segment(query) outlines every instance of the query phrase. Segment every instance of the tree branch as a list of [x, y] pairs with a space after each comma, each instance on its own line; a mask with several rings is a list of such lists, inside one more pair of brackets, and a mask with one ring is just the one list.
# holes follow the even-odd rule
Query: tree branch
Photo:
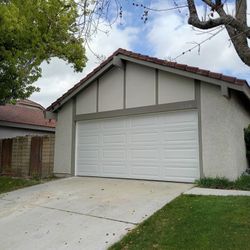
[[245, 25], [247, 25], [247, 13], [246, 15], [247, 9], [247, 4], [246, 0], [236, 0], [236, 19], [240, 22]]
[[[202, 21], [199, 19], [194, 0], [187, 0], [189, 12], [189, 18], [188, 23], [197, 28], [202, 29], [208, 29], [216, 27], [221, 25], [225, 25], [226, 29], [238, 55], [244, 63], [250, 66], [250, 49], [248, 45], [247, 38], [250, 38], [250, 29], [247, 25], [247, 17], [246, 19], [247, 5], [246, 0], [236, 0], [236, 17], [226, 14], [220, 1], [216, 1], [215, 5], [211, 0], [201, 0], [205, 3], [218, 13], [220, 17], [206, 21]], [[220, 6], [216, 5], [219, 4], [220, 2]]]
[[[234, 26], [230, 24], [226, 25], [225, 26], [236, 51], [239, 56], [243, 62], [249, 66], [250, 66], [250, 47], [249, 49], [247, 38], [249, 38], [249, 28], [246, 24], [246, 13], [247, 11], [246, 0], [236, 0], [236, 14], [237, 22], [242, 22], [242, 26], [247, 27], [246, 31], [239, 29], [235, 28]], [[226, 15], [225, 10], [221, 9], [217, 11], [220, 16], [224, 15], [225, 16]]]
[[[217, 13], [221, 16], [212, 20], [211, 18], [207, 21], [202, 21], [199, 19], [194, 0], [187, 0], [189, 12], [189, 16], [188, 23], [197, 28], [202, 29], [208, 29], [216, 27], [222, 25], [229, 25], [233, 28], [240, 32], [244, 32], [249, 39], [250, 37], [250, 29], [247, 25], [246, 23], [242, 23], [241, 21], [236, 19], [232, 16], [225, 13], [224, 9], [222, 7], [218, 8], [216, 8]], [[210, 6], [215, 7], [215, 5], [209, 0], [203, 0], [204, 2]], [[245, 0], [238, 0], [241, 1], [247, 1]], [[246, 8], [245, 11], [246, 13]]]

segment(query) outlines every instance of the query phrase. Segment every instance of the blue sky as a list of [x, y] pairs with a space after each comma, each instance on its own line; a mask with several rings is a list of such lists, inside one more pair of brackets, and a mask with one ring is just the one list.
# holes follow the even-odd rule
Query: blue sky
[[[148, 20], [145, 24], [141, 18], [144, 9], [133, 5], [131, 0], [120, 0], [123, 4], [123, 17], [116, 22], [109, 30], [104, 24], [101, 28], [109, 31], [107, 35], [102, 32], [96, 34], [89, 43], [91, 50], [100, 55], [108, 56], [120, 47], [144, 54], [157, 57], [168, 60], [172, 60], [178, 55], [194, 46], [196, 42], [200, 42], [208, 38], [212, 34], [197, 31], [193, 29], [187, 22], [187, 8], [182, 8], [180, 13], [178, 10], [166, 11], [149, 11]], [[234, 49], [225, 30], [217, 28], [218, 34], [200, 47], [200, 51], [196, 48], [177, 59], [177, 63], [182, 63], [246, 79], [250, 82], [250, 68], [241, 62]], [[32, 95], [31, 99], [38, 102], [46, 107], [54, 101], [92, 70], [97, 67], [100, 62], [87, 47], [88, 64], [82, 73], [75, 73], [69, 65], [62, 61], [57, 59], [52, 59], [49, 65], [42, 63], [43, 74], [36, 84], [40, 87], [41, 91]], [[174, 6], [174, 0], [153, 0], [136, 1], [139, 5], [143, 4], [151, 8], [162, 10]], [[234, 15], [234, 7], [229, 0], [228, 0], [227, 9], [230, 14]], [[204, 16], [204, 5], [199, 3], [198, 9], [200, 16]], [[175, 0], [178, 5], [186, 5], [186, 0]], [[208, 8], [206, 17], [211, 13]]]

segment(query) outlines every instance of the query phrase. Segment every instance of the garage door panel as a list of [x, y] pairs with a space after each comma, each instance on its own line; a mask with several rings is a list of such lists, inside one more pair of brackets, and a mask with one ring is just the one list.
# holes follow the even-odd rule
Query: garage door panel
[[113, 144], [119, 144], [124, 145], [124, 144], [126, 141], [126, 135], [124, 134], [104, 134], [102, 138], [103, 144], [108, 144], [106, 145]]
[[83, 131], [84, 132], [89, 131], [87, 132], [91, 131], [98, 130], [100, 126], [98, 125], [100, 124], [93, 121], [85, 121], [87, 122], [80, 124], [82, 125], [78, 127], [79, 132]]
[[[126, 165], [121, 163], [120, 164], [118, 163], [103, 163], [102, 165], [103, 173], [106, 174], [115, 175], [120, 174], [128, 174], [128, 169]], [[116, 176], [118, 177], [120, 175]]]
[[163, 168], [163, 175], [166, 177], [171, 177], [192, 178], [198, 174], [197, 171], [197, 169], [191, 168], [177, 168], [179, 169], [173, 168]]
[[185, 115], [183, 111], [181, 116], [176, 116], [176, 112], [172, 112], [174, 113], [170, 113], [166, 116], [160, 116], [159, 121], [163, 124], [169, 124], [167, 125], [176, 124], [182, 124], [186, 123], [195, 122], [197, 121], [197, 117], [195, 113], [193, 114], [187, 112]]
[[196, 159], [197, 157], [197, 150], [195, 149], [164, 149], [163, 155], [164, 159]]
[[102, 150], [102, 159], [105, 160], [114, 161], [118, 159], [118, 160], [123, 161], [124, 161], [126, 157], [126, 153], [125, 150], [111, 149], [104, 149], [106, 150]]
[[161, 113], [132, 116], [77, 122], [76, 169], [76, 175], [82, 175], [127, 178], [192, 182], [199, 177], [199, 153], [197, 112], [193, 111]]
[[184, 141], [183, 140], [187, 141], [194, 140], [197, 138], [196, 132], [194, 130], [190, 131], [184, 130], [183, 128], [183, 131], [177, 131], [179, 132], [173, 131], [175, 132], [171, 131], [172, 132], [167, 131], [163, 132], [164, 137], [163, 137], [165, 141], [175, 141], [180, 140]]
[[140, 127], [145, 128], [155, 126], [159, 123], [157, 122], [158, 118], [156, 114], [156, 116], [147, 115], [143, 115], [145, 116], [136, 116], [132, 119], [130, 121], [131, 127], [132, 129], [137, 128], [142, 128]]
[[154, 160], [159, 159], [159, 151], [156, 149], [149, 149], [143, 148], [141, 149], [133, 149], [129, 152], [131, 152], [131, 159], [134, 160], [140, 159], [143, 160], [147, 161], [148, 160]]
[[113, 119], [108, 119], [101, 122], [102, 127], [104, 130], [108, 130], [125, 129], [126, 127], [126, 121], [124, 119], [120, 118], [111, 118]]
[[79, 158], [78, 158], [79, 160], [84, 159], [85, 161], [92, 160], [99, 160], [99, 155], [97, 150], [91, 150], [88, 149], [84, 150], [79, 150]]
[[192, 140], [194, 141], [168, 141], [164, 142], [164, 148], [167, 149], [192, 149], [197, 150], [198, 146], [196, 145], [196, 141]]
[[132, 165], [131, 172], [131, 176], [138, 178], [138, 176], [146, 176], [150, 177], [151, 175], [151, 179], [153, 176], [155, 179], [160, 178], [160, 167], [156, 167], [155, 165]]
[[93, 144], [95, 145], [99, 145], [99, 137], [96, 135], [82, 135], [80, 136], [79, 137], [79, 144], [84, 145], [88, 145], [88, 146]]
[[99, 174], [99, 166], [95, 163], [90, 164], [88, 163], [84, 163], [84, 169], [79, 169], [78, 172], [79, 175], [89, 175], [87, 174], [95, 175]]
[[139, 132], [132, 132], [130, 136], [130, 142], [134, 144], [148, 144], [152, 145], [153, 144], [151, 143], [156, 144], [159, 142], [159, 136], [157, 132], [153, 133], [150, 132], [152, 131], [141, 132], [141, 131]]
[[84, 165], [84, 168], [80, 168], [79, 171], [82, 170], [80, 171], [85, 171], [85, 164], [87, 166], [88, 165], [92, 165], [99, 166], [99, 160], [91, 160], [79, 159], [78, 164], [80, 165]]
[[195, 124], [191, 125], [188, 125], [182, 124], [180, 125], [165, 126], [162, 128], [162, 132], [170, 133], [173, 132], [184, 132], [188, 131], [193, 132], [191, 131], [196, 131], [197, 127]]
[[163, 164], [161, 165], [162, 171], [163, 169], [166, 173], [168, 170], [169, 169], [174, 169], [178, 172], [180, 176], [184, 173], [184, 169], [185, 170], [192, 172], [194, 171], [195, 173], [197, 172], [197, 168], [193, 165], [177, 164], [179, 165], [171, 164]]

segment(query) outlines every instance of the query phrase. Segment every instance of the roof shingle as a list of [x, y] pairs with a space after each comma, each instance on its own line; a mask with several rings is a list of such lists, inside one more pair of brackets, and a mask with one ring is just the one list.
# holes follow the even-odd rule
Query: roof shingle
[[39, 104], [31, 101], [29, 100], [21, 100], [16, 103], [16, 105], [8, 104], [0, 106], [0, 121], [15, 123], [46, 127], [53, 128], [55, 128], [56, 124], [56, 120], [51, 120], [45, 119], [44, 114], [45, 109]]

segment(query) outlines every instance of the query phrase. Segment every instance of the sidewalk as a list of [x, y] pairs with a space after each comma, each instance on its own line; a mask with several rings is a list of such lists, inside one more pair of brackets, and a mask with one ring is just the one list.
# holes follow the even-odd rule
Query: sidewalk
[[234, 190], [217, 189], [203, 188], [195, 187], [185, 192], [184, 193], [184, 194], [193, 195], [208, 195], [225, 196], [250, 196], [250, 191]]

